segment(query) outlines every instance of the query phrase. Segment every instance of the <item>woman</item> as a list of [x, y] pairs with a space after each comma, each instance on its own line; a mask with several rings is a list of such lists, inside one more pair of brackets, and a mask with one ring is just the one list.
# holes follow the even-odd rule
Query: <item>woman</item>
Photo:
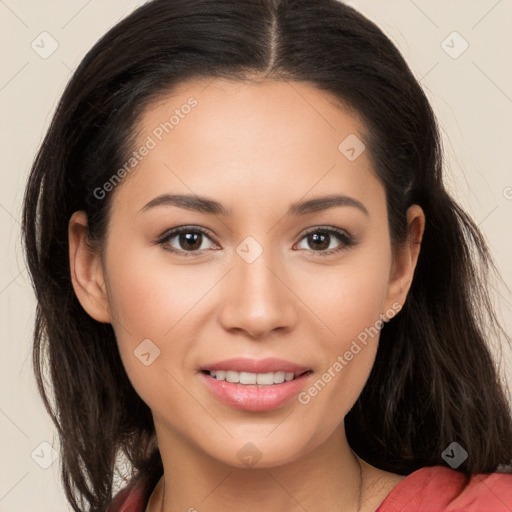
[[[485, 273], [491, 261], [480, 231], [444, 189], [438, 127], [425, 95], [395, 47], [376, 26], [353, 9], [336, 1], [185, 1], [155, 0], [142, 6], [110, 30], [85, 57], [67, 87], [32, 170], [25, 197], [24, 229], [27, 258], [39, 303], [33, 357], [41, 393], [61, 437], [62, 476], [69, 501], [76, 511], [273, 510], [503, 510], [512, 507], [512, 423], [509, 405], [487, 346], [493, 327], [499, 332], [486, 290]], [[129, 484], [112, 500], [114, 469], [123, 454], [134, 468]], [[43, 366], [48, 360], [54, 404], [44, 384]]]

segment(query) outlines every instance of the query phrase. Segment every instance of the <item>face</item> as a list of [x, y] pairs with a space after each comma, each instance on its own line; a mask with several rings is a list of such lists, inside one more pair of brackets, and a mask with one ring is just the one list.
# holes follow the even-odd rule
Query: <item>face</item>
[[[69, 226], [74, 287], [81, 302], [94, 318], [113, 323], [123, 364], [136, 391], [152, 410], [158, 433], [175, 443], [192, 446], [197, 452], [232, 465], [243, 466], [240, 448], [249, 446], [261, 456], [260, 467], [292, 462], [343, 429], [343, 420], [363, 388], [374, 361], [382, 318], [395, 315], [405, 300], [417, 256], [414, 248], [392, 249], [388, 227], [385, 192], [362, 145], [365, 128], [356, 115], [345, 110], [326, 93], [305, 84], [268, 81], [254, 83], [217, 80], [213, 82], [190, 82], [146, 110], [140, 122], [134, 160], [126, 163], [127, 174], [113, 192], [108, 232], [101, 256], [82, 250], [83, 214], [77, 213]], [[409, 211], [410, 225], [422, 224], [418, 208]]]

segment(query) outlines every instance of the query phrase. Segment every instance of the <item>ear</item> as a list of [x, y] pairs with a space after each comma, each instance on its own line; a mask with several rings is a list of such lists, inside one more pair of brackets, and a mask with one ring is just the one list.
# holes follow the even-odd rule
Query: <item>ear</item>
[[386, 309], [391, 308], [396, 311], [396, 304], [403, 306], [412, 283], [413, 277], [420, 251], [422, 239], [425, 227], [425, 216], [422, 208], [418, 205], [412, 205], [407, 212], [408, 236], [405, 243], [395, 249], [388, 287], [388, 291], [386, 301]]
[[70, 265], [71, 279], [76, 296], [84, 309], [92, 318], [100, 322], [109, 323], [111, 319], [101, 261], [99, 253], [91, 248], [87, 238], [87, 214], [83, 211], [77, 211], [72, 216], [69, 222], [68, 231]]

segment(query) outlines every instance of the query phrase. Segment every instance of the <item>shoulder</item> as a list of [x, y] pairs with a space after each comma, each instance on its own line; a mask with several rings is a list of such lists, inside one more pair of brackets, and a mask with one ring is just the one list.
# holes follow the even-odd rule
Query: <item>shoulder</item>
[[418, 512], [446, 511], [455, 512], [509, 512], [512, 508], [512, 474], [496, 473], [472, 475], [468, 482], [463, 473], [443, 466], [432, 466], [422, 468], [412, 473], [402, 480], [388, 495], [376, 512], [405, 512], [411, 510]]

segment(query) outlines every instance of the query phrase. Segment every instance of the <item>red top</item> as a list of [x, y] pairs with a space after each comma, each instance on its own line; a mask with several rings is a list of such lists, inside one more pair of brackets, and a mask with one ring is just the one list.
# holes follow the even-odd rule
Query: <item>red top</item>
[[[512, 474], [495, 473], [474, 475], [464, 489], [464, 475], [460, 472], [442, 466], [423, 467], [410, 474], [395, 486], [375, 512], [512, 512]], [[116, 496], [106, 512], [144, 512], [153, 489], [149, 489], [145, 478], [133, 478]]]

